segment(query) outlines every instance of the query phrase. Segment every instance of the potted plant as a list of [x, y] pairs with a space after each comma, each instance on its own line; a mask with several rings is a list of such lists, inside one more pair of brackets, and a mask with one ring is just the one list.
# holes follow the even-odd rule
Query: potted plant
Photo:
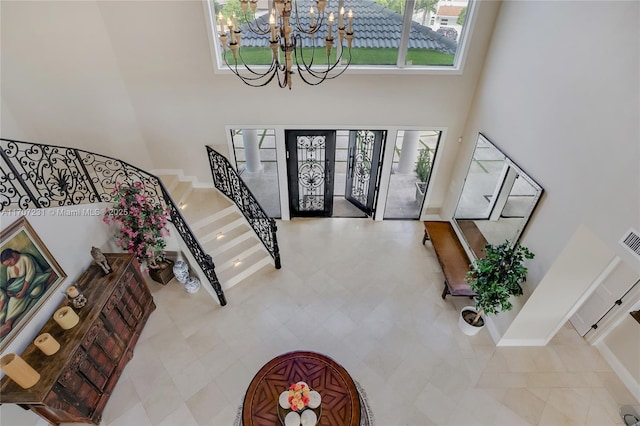
[[470, 287], [477, 295], [475, 299], [475, 307], [469, 306], [462, 308], [459, 320], [459, 325], [464, 334], [475, 335], [484, 325], [483, 314], [494, 314], [511, 310], [513, 306], [510, 301], [510, 297], [522, 295], [522, 289], [521, 285], [526, 279], [528, 268], [524, 265], [525, 259], [533, 259], [535, 255], [527, 248], [518, 244], [513, 245], [506, 241], [499, 245], [487, 244], [483, 250], [487, 255], [473, 261], [466, 275], [466, 280]]
[[170, 235], [167, 226], [169, 213], [162, 206], [152, 203], [152, 199], [145, 193], [143, 184], [138, 182], [131, 186], [117, 185], [114, 190], [114, 206], [106, 210], [103, 219], [105, 223], [115, 225], [118, 229], [115, 236], [118, 246], [130, 253], [135, 254], [140, 264], [145, 266], [151, 277], [155, 280], [167, 284], [162, 271], [172, 266], [172, 262], [166, 259], [164, 249], [166, 245], [164, 237]]
[[420, 150], [414, 171], [415, 171], [417, 179], [416, 186], [416, 200], [420, 201], [425, 197], [428, 180], [431, 170], [431, 164], [432, 166], [430, 150], [426, 147]]

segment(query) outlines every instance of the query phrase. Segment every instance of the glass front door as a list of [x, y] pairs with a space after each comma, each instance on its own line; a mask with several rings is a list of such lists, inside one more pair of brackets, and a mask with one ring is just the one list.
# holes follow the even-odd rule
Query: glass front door
[[331, 217], [333, 208], [333, 168], [335, 157], [335, 144], [336, 136], [335, 131], [329, 130], [285, 130], [288, 173], [290, 213], [291, 217], [310, 216], [320, 216]]
[[349, 134], [348, 161], [345, 194], [346, 199], [370, 217], [373, 213], [377, 192], [378, 174], [383, 143], [386, 132], [382, 131], [358, 130], [351, 130]]

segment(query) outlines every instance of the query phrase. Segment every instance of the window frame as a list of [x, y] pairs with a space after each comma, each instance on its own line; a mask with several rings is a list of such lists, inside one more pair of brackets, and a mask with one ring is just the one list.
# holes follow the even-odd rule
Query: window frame
[[[379, 74], [430, 75], [459, 75], [463, 73], [464, 67], [469, 50], [470, 40], [474, 31], [477, 15], [477, 11], [480, 0], [468, 0], [465, 22], [459, 36], [459, 42], [453, 65], [449, 66], [419, 65], [409, 65], [404, 63], [407, 52], [409, 30], [415, 5], [415, 0], [406, 0], [405, 9], [403, 15], [403, 26], [396, 65], [350, 65], [344, 74]], [[214, 8], [214, 0], [202, 0], [204, 10], [214, 74], [233, 75], [232, 71], [228, 69], [221, 56], [219, 40], [215, 26], [216, 19]], [[256, 65], [255, 70], [267, 69], [267, 66]], [[412, 14], [406, 14], [407, 10], [411, 10]]]

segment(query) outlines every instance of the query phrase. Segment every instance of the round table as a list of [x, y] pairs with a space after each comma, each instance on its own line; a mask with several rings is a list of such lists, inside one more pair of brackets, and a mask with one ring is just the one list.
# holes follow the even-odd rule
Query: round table
[[320, 393], [322, 398], [321, 415], [318, 421], [317, 425], [340, 426], [358, 426], [360, 422], [361, 410], [358, 392], [353, 380], [344, 368], [327, 356], [318, 353], [298, 351], [281, 355], [271, 360], [260, 369], [251, 382], [245, 396], [242, 411], [243, 426], [272, 426], [281, 424], [278, 415], [278, 396], [293, 383], [304, 381], [313, 389]]

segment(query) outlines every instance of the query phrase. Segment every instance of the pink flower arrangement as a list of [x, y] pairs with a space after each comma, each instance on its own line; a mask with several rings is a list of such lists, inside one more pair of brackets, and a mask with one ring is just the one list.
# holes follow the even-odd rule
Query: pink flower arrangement
[[131, 186], [124, 186], [117, 184], [114, 190], [114, 206], [106, 210], [103, 219], [106, 224], [113, 224], [118, 228], [118, 232], [115, 236], [118, 246], [130, 253], [135, 254], [139, 262], [146, 262], [147, 267], [156, 268], [158, 262], [164, 260], [164, 249], [166, 245], [164, 237], [170, 235], [167, 226], [169, 212], [158, 205], [154, 205], [144, 191], [144, 185], [138, 181]]
[[302, 382], [297, 383], [293, 384], [289, 387], [288, 396], [288, 401], [290, 405], [292, 410], [299, 411], [303, 409], [308, 406], [309, 402], [310, 389], [306, 383]]

